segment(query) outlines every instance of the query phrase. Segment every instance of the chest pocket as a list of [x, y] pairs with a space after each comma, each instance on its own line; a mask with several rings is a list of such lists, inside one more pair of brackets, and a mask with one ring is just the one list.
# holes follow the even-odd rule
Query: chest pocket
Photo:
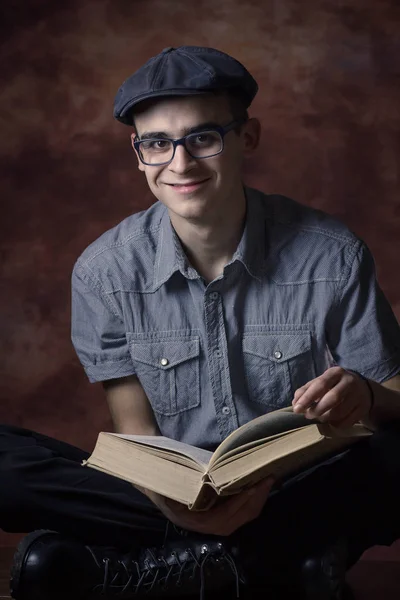
[[244, 368], [248, 393], [250, 400], [274, 409], [289, 405], [293, 399], [295, 390], [315, 377], [315, 367], [312, 352], [311, 332], [297, 331], [281, 333], [271, 332], [253, 332], [243, 334], [243, 352]]
[[198, 336], [189, 336], [191, 337], [162, 338], [148, 340], [128, 338], [130, 351], [136, 374], [148, 397], [154, 411], [166, 416], [171, 416], [198, 406], [200, 402], [200, 378], [199, 363], [200, 345]]

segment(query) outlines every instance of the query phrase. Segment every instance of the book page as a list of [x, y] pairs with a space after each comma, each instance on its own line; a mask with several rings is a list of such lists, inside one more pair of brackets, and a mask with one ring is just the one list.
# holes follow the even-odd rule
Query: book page
[[276, 438], [272, 441], [265, 441], [264, 444], [227, 461], [221, 460], [209, 473], [209, 477], [221, 494], [228, 491], [233, 494], [249, 484], [253, 484], [268, 475], [273, 474], [277, 481], [315, 463], [323, 458], [333, 454], [360, 441], [360, 436], [344, 437], [325, 437], [320, 433], [318, 425], [312, 425], [294, 431], [280, 438]]
[[[91, 455], [85, 463], [89, 467], [97, 469], [130, 482], [137, 486], [145, 488], [189, 506], [195, 503], [199, 495], [203, 485], [202, 481], [203, 475], [200, 469], [189, 468], [176, 462], [173, 457], [185, 458], [181, 455], [170, 454], [171, 459], [166, 459], [157, 455], [154, 448], [135, 443], [110, 433], [100, 433], [94, 449]], [[190, 464], [195, 465], [192, 459]]]
[[210, 463], [209, 468], [222, 456], [230, 452], [232, 456], [234, 449], [241, 451], [241, 447], [252, 443], [256, 446], [258, 442], [264, 443], [268, 437], [278, 436], [285, 432], [297, 429], [314, 423], [314, 421], [306, 418], [303, 414], [297, 414], [293, 412], [292, 407], [285, 407], [285, 408], [262, 415], [240, 427], [227, 437], [219, 446], [214, 453]]
[[209, 479], [218, 488], [220, 493], [225, 489], [230, 489], [232, 494], [248, 484], [257, 482], [268, 474], [272, 474], [278, 479], [294, 473], [301, 468], [311, 465], [315, 461], [359, 442], [362, 438], [372, 435], [371, 431], [359, 424], [347, 429], [329, 428], [319, 423], [292, 430], [283, 434], [261, 440], [259, 445], [249, 444], [234, 451], [223, 455], [216, 461], [208, 472]]
[[146, 447], [155, 448], [159, 448], [172, 454], [173, 455], [182, 455], [190, 458], [204, 470], [207, 468], [212, 456], [212, 452], [181, 442], [162, 436], [155, 436], [133, 435], [111, 433], [110, 434]]
[[262, 447], [265, 447], [275, 441], [291, 434], [295, 429], [268, 437], [255, 440], [225, 452], [216, 458], [213, 457], [211, 465], [207, 473], [214, 470], [221, 465], [238, 459], [245, 454], [248, 454]]
[[[285, 438], [293, 439], [292, 433], [301, 431], [305, 428], [299, 427], [298, 428], [286, 431], [282, 433], [262, 439], [255, 440], [226, 452], [216, 458], [212, 458], [212, 472], [221, 465], [230, 462], [239, 460], [243, 456], [275, 442], [275, 440], [281, 440]], [[367, 437], [373, 433], [361, 424], [357, 423], [351, 427], [345, 428], [338, 428], [328, 424], [316, 423], [310, 423], [317, 428], [319, 432], [324, 438], [331, 439], [349, 439], [349, 444], [354, 438]], [[310, 429], [308, 424], [305, 429]]]

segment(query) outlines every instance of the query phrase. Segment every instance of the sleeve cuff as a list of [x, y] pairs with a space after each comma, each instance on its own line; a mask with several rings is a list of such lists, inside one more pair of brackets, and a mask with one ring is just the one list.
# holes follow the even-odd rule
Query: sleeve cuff
[[363, 369], [359, 369], [360, 373], [369, 379], [378, 383], [382, 383], [400, 374], [400, 356], [392, 356], [392, 357], [376, 365]]
[[133, 365], [130, 359], [125, 360], [104, 362], [93, 365], [83, 366], [90, 383], [94, 383], [102, 381], [135, 375]]

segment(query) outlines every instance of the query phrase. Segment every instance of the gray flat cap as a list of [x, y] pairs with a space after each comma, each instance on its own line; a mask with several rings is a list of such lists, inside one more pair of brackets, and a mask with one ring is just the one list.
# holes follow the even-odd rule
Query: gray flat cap
[[217, 90], [229, 90], [240, 96], [247, 109], [258, 91], [258, 84], [252, 76], [240, 62], [227, 54], [213, 48], [190, 46], [182, 46], [177, 48], [167, 47], [159, 54], [150, 59], [121, 85], [114, 102], [114, 117], [119, 121], [127, 125], [133, 125], [132, 116], [134, 106], [147, 99], [165, 96], [194, 95]]

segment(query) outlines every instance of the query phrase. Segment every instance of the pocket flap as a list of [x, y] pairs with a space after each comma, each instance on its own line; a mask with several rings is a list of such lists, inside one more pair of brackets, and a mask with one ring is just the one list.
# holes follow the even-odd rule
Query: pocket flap
[[294, 332], [292, 333], [284, 333], [280, 334], [274, 333], [245, 334], [243, 338], [243, 351], [249, 354], [253, 354], [262, 358], [266, 358], [276, 363], [281, 363], [294, 357], [304, 353], [310, 351], [311, 347], [311, 337], [310, 332]]
[[200, 353], [199, 338], [183, 339], [175, 339], [170, 340], [144, 341], [139, 341], [135, 340], [130, 343], [130, 348], [132, 359], [164, 370], [167, 370], [187, 360], [197, 357]]

